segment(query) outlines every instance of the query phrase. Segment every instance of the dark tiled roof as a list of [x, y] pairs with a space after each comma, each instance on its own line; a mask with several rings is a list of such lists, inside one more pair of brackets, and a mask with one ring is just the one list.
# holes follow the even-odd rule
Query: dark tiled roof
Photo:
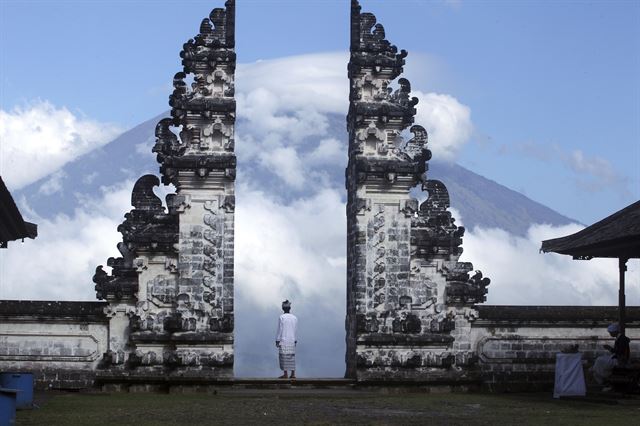
[[8, 241], [12, 241], [24, 238], [35, 238], [37, 235], [37, 225], [29, 222], [24, 221], [8, 189], [0, 176], [0, 246], [4, 246]]
[[543, 241], [541, 249], [544, 252], [553, 252], [570, 255], [576, 258], [607, 257], [620, 258], [640, 258], [640, 200], [590, 226], [574, 234], [560, 238]]

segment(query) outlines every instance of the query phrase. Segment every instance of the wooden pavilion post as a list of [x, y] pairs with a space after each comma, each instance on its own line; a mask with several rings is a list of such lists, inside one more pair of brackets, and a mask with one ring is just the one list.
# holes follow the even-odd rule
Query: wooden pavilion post
[[625, 272], [627, 268], [626, 264], [629, 259], [621, 257], [619, 260], [619, 322], [620, 334], [623, 335], [625, 334], [625, 306], [626, 302], [625, 297]]

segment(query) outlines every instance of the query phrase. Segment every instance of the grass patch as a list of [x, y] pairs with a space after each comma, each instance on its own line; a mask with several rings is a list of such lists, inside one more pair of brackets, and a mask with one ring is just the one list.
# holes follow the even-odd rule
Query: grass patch
[[222, 391], [215, 395], [201, 394], [62, 394], [48, 395], [41, 408], [27, 411], [18, 411], [17, 425], [83, 425], [114, 424], [144, 426], [148, 425], [281, 424], [435, 424], [495, 425], [516, 424], [520, 426], [547, 424], [580, 425], [631, 425], [640, 417], [640, 402], [636, 399], [617, 405], [581, 401], [553, 400], [549, 394], [437, 394], [415, 393], [388, 395], [358, 391], [342, 392], [304, 390], [266, 391]]

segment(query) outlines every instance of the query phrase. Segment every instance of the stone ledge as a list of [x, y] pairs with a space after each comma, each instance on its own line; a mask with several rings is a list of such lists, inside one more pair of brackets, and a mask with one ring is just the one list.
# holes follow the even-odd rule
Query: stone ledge
[[203, 332], [179, 332], [175, 333], [149, 332], [135, 332], [130, 334], [130, 338], [131, 342], [142, 343], [171, 342], [172, 343], [214, 344], [216, 345], [233, 344], [233, 333]]
[[[407, 123], [412, 123], [414, 114], [416, 113], [416, 109], [412, 106], [407, 105], [407, 106], [391, 102], [354, 101], [352, 104], [350, 112], [355, 117], [359, 116], [370, 117], [386, 116], [388, 117], [404, 119]], [[357, 117], [354, 121], [358, 122]]]
[[421, 334], [413, 335], [395, 334], [373, 333], [359, 336], [357, 340], [357, 345], [380, 346], [409, 346], [413, 347], [438, 346], [440, 347], [447, 346], [453, 342], [454, 338], [448, 334]]
[[453, 375], [425, 378], [385, 379], [371, 379], [361, 378], [357, 379], [341, 378], [301, 378], [293, 380], [289, 379], [263, 378], [223, 378], [188, 376], [161, 376], [153, 377], [130, 374], [110, 375], [97, 374], [94, 384], [110, 389], [117, 389], [125, 391], [130, 387], [137, 389], [141, 386], [145, 387], [142, 391], [170, 391], [177, 387], [185, 387], [184, 391], [206, 387], [237, 389], [259, 389], [300, 388], [323, 389], [331, 388], [362, 389], [409, 388], [450, 387], [452, 389], [478, 389], [484, 384], [479, 376], [457, 376]]
[[105, 372], [98, 372], [95, 379], [97, 384], [117, 383], [128, 384], [155, 384], [178, 385], [204, 385], [237, 386], [245, 387], [256, 386], [283, 385], [287, 384], [299, 386], [316, 386], [320, 387], [347, 386], [353, 385], [357, 382], [351, 379], [337, 378], [304, 378], [292, 380], [288, 379], [266, 378], [247, 378], [217, 377], [197, 375], [166, 374], [150, 375], [142, 375], [133, 373]]
[[107, 323], [108, 319], [104, 313], [104, 308], [109, 304], [105, 302], [63, 301], [35, 301], [13, 300], [0, 300], [0, 319], [5, 320], [54, 321], [58, 320], [63, 321], [71, 320], [76, 321]]
[[[618, 307], [614, 306], [528, 306], [506, 305], [477, 305], [473, 307], [479, 311], [479, 317], [471, 326], [489, 326], [508, 327], [521, 326], [529, 324], [536, 327], [546, 326], [560, 326], [565, 325], [573, 327], [600, 327], [616, 321], [618, 317]], [[640, 307], [626, 307], [626, 319], [628, 327], [640, 327]]]
[[419, 369], [395, 368], [384, 367], [380, 368], [357, 369], [356, 374], [358, 385], [378, 386], [393, 385], [411, 386], [432, 385], [480, 385], [487, 376], [487, 373], [479, 370], [461, 370], [450, 368], [431, 368], [427, 367]]
[[416, 174], [420, 174], [424, 172], [424, 164], [410, 163], [405, 162], [395, 159], [373, 159], [362, 156], [357, 156], [355, 162], [355, 168], [358, 172], [362, 172], [377, 175], [384, 175], [388, 173], [395, 173], [412, 175]]

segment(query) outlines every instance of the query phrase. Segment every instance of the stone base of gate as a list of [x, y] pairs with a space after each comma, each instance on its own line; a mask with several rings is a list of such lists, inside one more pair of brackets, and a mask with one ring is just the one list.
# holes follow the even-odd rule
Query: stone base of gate
[[160, 372], [151, 375], [146, 372], [124, 371], [50, 370], [33, 370], [36, 388], [42, 390], [117, 392], [204, 393], [214, 394], [221, 390], [250, 389], [262, 390], [277, 389], [328, 389], [361, 390], [389, 393], [418, 392], [470, 392], [477, 391], [500, 392], [545, 391], [553, 389], [554, 374], [551, 368], [544, 371], [467, 372], [463, 374], [454, 374], [444, 371], [439, 374], [432, 373], [425, 379], [397, 379], [363, 378], [355, 379], [333, 378], [302, 378], [294, 380], [287, 380], [272, 378], [233, 378], [231, 370], [226, 378], [194, 372], [187, 374], [168, 374]]
[[382, 380], [359, 380], [339, 378], [307, 378], [295, 379], [257, 378], [233, 378], [229, 379], [192, 376], [162, 376], [152, 377], [130, 373], [99, 372], [95, 379], [95, 388], [104, 392], [125, 392], [206, 393], [214, 394], [219, 391], [248, 390], [271, 390], [296, 389], [301, 391], [308, 390], [346, 390], [391, 393], [414, 392], [464, 392], [480, 390], [482, 384], [479, 377], [468, 377], [455, 379], [440, 377], [434, 377], [428, 380], [396, 380], [392, 381]]

